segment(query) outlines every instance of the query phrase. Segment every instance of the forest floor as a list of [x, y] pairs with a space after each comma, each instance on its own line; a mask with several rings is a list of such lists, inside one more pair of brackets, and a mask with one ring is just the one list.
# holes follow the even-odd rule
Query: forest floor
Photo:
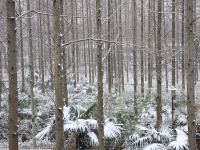
[[[53, 150], [53, 146], [52, 145], [46, 146], [39, 146], [35, 148], [33, 148], [28, 142], [27, 146], [26, 144], [21, 145], [20, 143], [19, 146], [18, 150]], [[0, 150], [9, 150], [8, 143], [1, 143], [0, 146]]]

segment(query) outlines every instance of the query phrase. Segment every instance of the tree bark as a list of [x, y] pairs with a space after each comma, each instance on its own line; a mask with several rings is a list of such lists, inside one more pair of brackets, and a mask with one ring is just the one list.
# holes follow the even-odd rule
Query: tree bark
[[[3, 81], [2, 75], [2, 71], [3, 67], [0, 65], [0, 111], [1, 113], [2, 105], [2, 95], [1, 97], [2, 93], [2, 86], [3, 82], [2, 79]], [[2, 63], [2, 51], [0, 51], [0, 64], [3, 64]]]
[[8, 59], [8, 63], [9, 83], [9, 94], [8, 103], [9, 107], [8, 114], [8, 118], [9, 138], [9, 150], [18, 150], [18, 126], [17, 128], [18, 122], [18, 100], [17, 73], [17, 57], [16, 38], [16, 26], [15, 13], [16, 15], [15, 8], [15, 1], [11, 0], [7, 0], [6, 2], [7, 18], [7, 37]]
[[[104, 122], [103, 101], [103, 72], [102, 55], [102, 44], [100, 40], [97, 43], [97, 69], [98, 73], [97, 76], [98, 76], [97, 80], [98, 96], [97, 95], [98, 102], [97, 109], [98, 127], [98, 134], [99, 144], [98, 149], [101, 150], [105, 150], [104, 143]], [[102, 26], [101, 25], [101, 0], [96, 0], [96, 17], [97, 35], [97, 39], [101, 39]]]
[[[23, 37], [23, 32], [22, 19], [20, 19], [20, 46], [21, 54], [20, 52], [21, 56], [20, 55], [21, 59], [20, 60], [21, 64], [21, 76], [22, 84], [21, 91], [24, 92], [25, 90], [25, 83], [24, 79], [25, 81], [24, 66], [24, 52]], [[23, 14], [22, 13], [21, 0], [19, 0], [19, 15]]]
[[[111, 95], [112, 83], [112, 79], [113, 73], [112, 68], [111, 64], [112, 66], [112, 57], [111, 48], [112, 48], [110, 43], [108, 43], [108, 52], [109, 50], [107, 62], [108, 66], [108, 90]], [[111, 27], [112, 29], [111, 23], [112, 25], [112, 16], [110, 19], [110, 17], [112, 14], [113, 13], [112, 8], [112, 0], [108, 0], [108, 19], [109, 17], [108, 24], [108, 41], [114, 40], [113, 39], [111, 30], [112, 31]]]
[[64, 138], [63, 119], [63, 97], [62, 90], [60, 90], [62, 87], [62, 66], [61, 68], [62, 61], [61, 52], [62, 54], [61, 41], [61, 37], [62, 39], [61, 32], [61, 20], [60, 16], [61, 16], [60, 4], [60, 0], [54, 0], [53, 3], [53, 15], [54, 13], [53, 20], [53, 27], [54, 35], [53, 33], [54, 43], [54, 53], [55, 51], [54, 58], [54, 63], [55, 89], [55, 94], [56, 104], [55, 108], [56, 112], [56, 136], [56, 142], [55, 149], [58, 150], [63, 150], [64, 148]]
[[149, 50], [148, 57], [148, 91], [149, 95], [151, 93], [152, 83], [152, 70], [153, 60], [152, 62], [153, 58], [152, 52], [153, 46], [153, 34], [152, 30], [153, 24], [152, 19], [153, 21], [153, 12], [152, 14], [153, 9], [152, 0], [150, 0], [148, 1], [149, 5], [149, 10], [148, 14], [149, 12], [148, 25], [148, 46]]
[[157, 15], [157, 43], [156, 60], [156, 68], [157, 84], [157, 89], [156, 106], [156, 115], [157, 113], [156, 128], [159, 129], [160, 129], [162, 121], [162, 99], [161, 95], [162, 85], [162, 73], [161, 62], [162, 58], [161, 56], [162, 42], [162, 38], [161, 40], [162, 34], [162, 4], [163, 0], [158, 0], [157, 9], [158, 14]]
[[[75, 44], [72, 44], [72, 76], [74, 84], [74, 87], [76, 87], [76, 58], [75, 53], [76, 49], [75, 48]], [[71, 21], [71, 31], [72, 41], [76, 40], [75, 39], [75, 33], [74, 18], [74, 0], [71, 0], [71, 16], [72, 14]]]
[[[79, 81], [79, 60], [80, 62], [79, 57], [79, 50], [80, 52], [79, 45], [77, 44], [75, 45], [76, 51], [76, 79], [78, 83]], [[76, 30], [76, 34], [75, 37], [76, 35], [76, 40], [80, 39], [79, 38], [79, 33], [78, 22], [78, 18], [76, 18], [75, 23]], [[78, 15], [78, 4], [77, 0], [75, 0], [75, 13], [77, 17]]]
[[[42, 80], [41, 86], [42, 92], [44, 95], [45, 91], [45, 83], [44, 79], [45, 75], [44, 66], [44, 59], [45, 61], [44, 55], [43, 40], [43, 34], [42, 21], [42, 17], [40, 13], [39, 16], [39, 28], [40, 36], [39, 34], [40, 38], [40, 55], [41, 65], [40, 63], [41, 67], [40, 65], [41, 71], [41, 82]], [[41, 13], [41, 0], [39, 0], [38, 4], [39, 6], [39, 10]]]
[[187, 14], [186, 12], [187, 26], [187, 108], [188, 118], [188, 133], [189, 149], [192, 150], [196, 150], [196, 119], [195, 112], [196, 114], [195, 101], [195, 52], [194, 41], [194, 37], [193, 30], [194, 32], [193, 21], [194, 17], [193, 2], [195, 1], [191, 0], [187, 0]]
[[[125, 32], [126, 36], [125, 39], [126, 43], [128, 43], [128, 39], [129, 25], [129, 5], [125, 4]], [[128, 83], [129, 81], [129, 54], [128, 49], [129, 51], [129, 47], [130, 46], [126, 45], [126, 78]]]
[[[63, 95], [64, 101], [66, 106], [68, 106], [68, 95], [67, 80], [67, 71], [66, 56], [66, 49], [64, 48], [62, 48], [62, 64], [63, 68], [62, 73], [63, 73], [62, 77], [63, 91]], [[65, 43], [64, 30], [64, 20], [62, 16], [61, 21], [61, 25], [62, 43]], [[63, 7], [64, 6], [63, 1], [64, 0], [60, 0], [60, 6], [61, 16], [64, 12]]]
[[[91, 72], [91, 45], [90, 47], [91, 44], [89, 40], [88, 41], [87, 45], [88, 53], [88, 65], [89, 77], [89, 81], [90, 85], [92, 82], [92, 78], [91, 75], [92, 77]], [[90, 6], [90, 0], [86, 0], [86, 4], [87, 10], [86, 9], [87, 23], [87, 35], [89, 39], [91, 36], [90, 30], [91, 26], [90, 26], [89, 9], [90, 9], [89, 4]]]
[[181, 41], [182, 51], [182, 60], [181, 64], [182, 68], [182, 88], [184, 91], [185, 87], [185, 50], [184, 52], [185, 46], [185, 15], [184, 17], [185, 13], [185, 0], [183, 0], [182, 3], [182, 26], [181, 31], [182, 37]]
[[140, 67], [141, 71], [141, 95], [144, 96], [144, 56], [143, 52], [144, 42], [144, 24], [143, 26], [144, 22], [144, 2], [145, 1], [141, 0], [141, 46], [140, 57], [141, 69]]
[[[52, 55], [52, 51], [51, 44], [52, 46], [51, 37], [51, 27], [50, 23], [51, 19], [50, 21], [50, 15], [47, 15], [47, 28], [48, 36], [48, 40], [49, 48], [48, 46], [49, 51], [48, 49], [49, 56], [48, 54], [49, 57], [50, 69], [51, 86], [52, 90], [54, 86], [54, 82], [53, 77], [54, 79], [53, 74], [53, 66]], [[50, 7], [49, 1], [47, 0], [47, 12], [50, 13], [49, 7]]]
[[[176, 77], [175, 72], [175, 58], [176, 52], [175, 47], [176, 49], [175, 40], [176, 40], [175, 37], [176, 31], [175, 20], [176, 4], [176, 0], [172, 0], [172, 87], [175, 88], [175, 75]], [[174, 113], [175, 109], [174, 105], [175, 97], [175, 90], [172, 90], [172, 123], [174, 120]]]
[[136, 117], [138, 113], [137, 106], [137, 83], [138, 85], [137, 78], [137, 45], [136, 47], [137, 43], [137, 11], [136, 0], [132, 0], [132, 19], [133, 35], [133, 46], [134, 44], [133, 51], [133, 66], [134, 82], [134, 113]]
[[[82, 6], [81, 10], [82, 16], [81, 14], [82, 18], [82, 38], [85, 39], [85, 22], [84, 7], [84, 1], [81, 1], [81, 8]], [[84, 40], [83, 44], [83, 48], [84, 62], [84, 73], [86, 79], [87, 77], [87, 68], [86, 57], [87, 59], [86, 54], [86, 43]]]
[[[28, 25], [29, 43], [29, 70], [30, 82], [29, 80], [30, 90], [31, 105], [32, 117], [32, 132], [33, 146], [36, 147], [36, 138], [35, 140], [36, 132], [36, 106], [34, 96], [34, 90], [33, 92], [34, 86], [34, 72], [33, 55], [33, 49], [32, 34], [32, 30], [31, 15], [32, 14], [28, 13], [28, 23], [27, 21]], [[27, 11], [31, 10], [30, 9], [30, 2], [31, 1], [27, 0]]]
[[118, 53], [119, 57], [118, 55], [119, 67], [118, 65], [119, 69], [118, 67], [119, 73], [119, 83], [120, 91], [124, 91], [124, 69], [123, 58], [124, 60], [123, 56], [124, 58], [123, 53], [123, 49], [122, 42], [123, 40], [122, 33], [123, 35], [122, 31], [123, 33], [122, 29], [123, 31], [122, 24], [122, 9], [121, 4], [122, 6], [122, 0], [119, 0], [119, 6], [120, 4], [119, 13], [119, 42], [120, 44], [118, 48]]

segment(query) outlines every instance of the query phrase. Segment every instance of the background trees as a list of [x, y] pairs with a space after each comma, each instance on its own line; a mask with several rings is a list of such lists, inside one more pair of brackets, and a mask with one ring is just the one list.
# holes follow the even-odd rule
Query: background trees
[[[195, 98], [199, 93], [194, 93], [199, 87], [198, 77], [199, 43], [199, 30], [198, 1], [180, 0], [162, 0], [157, 1], [133, 0], [98, 0], [94, 1], [88, 0], [71, 0], [70, 2], [63, 0], [57, 0], [51, 1], [47, 0], [41, 1], [18, 0], [14, 2], [2, 0], [0, 11], [0, 61], [1, 65], [0, 70], [0, 109], [6, 114], [5, 104], [7, 95], [9, 92], [9, 105], [14, 109], [9, 109], [9, 128], [14, 128], [9, 132], [15, 133], [17, 120], [17, 108], [19, 108], [19, 124], [24, 119], [22, 114], [25, 110], [25, 106], [22, 95], [30, 95], [26, 103], [31, 103], [31, 110], [27, 104], [27, 109], [32, 111], [30, 115], [32, 124], [30, 128], [32, 129], [31, 137], [34, 139], [37, 131], [41, 130], [42, 123], [39, 123], [39, 117], [43, 121], [48, 118], [50, 114], [42, 118], [38, 112], [41, 112], [41, 98], [37, 99], [37, 92], [42, 96], [49, 100], [47, 103], [51, 109], [47, 110], [56, 114], [56, 149], [63, 149], [64, 145], [63, 124], [63, 110], [64, 100], [66, 106], [79, 105], [85, 105], [88, 109], [93, 111], [92, 116], [98, 118], [99, 128], [98, 134], [100, 146], [100, 149], [104, 149], [104, 118], [115, 119], [124, 124], [127, 128], [134, 129], [131, 124], [139, 124], [147, 109], [150, 105], [153, 110], [149, 114], [156, 113], [154, 122], [145, 124], [151, 124], [160, 130], [167, 119], [169, 124], [176, 128], [177, 120], [182, 113], [188, 115], [188, 128], [194, 130], [189, 130], [189, 145], [194, 145], [196, 121], [195, 114], [199, 115], [195, 103]], [[85, 90], [80, 88], [87, 85], [90, 87], [86, 92], [87, 96], [92, 93], [96, 100], [91, 104], [87, 97], [82, 97], [81, 101], [77, 101], [76, 96]], [[187, 98], [187, 104], [188, 112], [185, 112], [186, 107], [179, 104], [185, 104]], [[17, 106], [17, 95], [19, 95], [19, 106]], [[11, 126], [11, 121], [14, 121], [14, 126]], [[10, 134], [10, 138], [16, 138]], [[37, 144], [33, 139], [33, 145]], [[94, 88], [98, 91], [93, 93]], [[17, 147], [16, 142], [12, 143]]]

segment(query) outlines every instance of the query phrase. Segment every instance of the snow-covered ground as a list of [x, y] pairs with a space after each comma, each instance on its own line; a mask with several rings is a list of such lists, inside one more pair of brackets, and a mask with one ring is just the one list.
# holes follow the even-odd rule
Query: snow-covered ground
[[[181, 77], [175, 87], [171, 87], [171, 82], [169, 81], [169, 88], [167, 93], [166, 89], [165, 80], [165, 75], [163, 70], [162, 98], [163, 104], [163, 118], [162, 131], [157, 131], [154, 129], [156, 118], [155, 100], [156, 92], [156, 82], [155, 73], [154, 71], [152, 94], [143, 98], [138, 94], [137, 104], [139, 112], [137, 122], [133, 119], [134, 118], [133, 79], [132, 74], [129, 74], [129, 82], [125, 82], [125, 91], [120, 94], [116, 92], [114, 87], [113, 90], [112, 95], [109, 95], [107, 88], [105, 75], [104, 78], [104, 109], [105, 113], [104, 115], [105, 119], [111, 119], [113, 123], [120, 124], [119, 132], [116, 129], [114, 133], [105, 136], [116, 135], [114, 138], [118, 141], [116, 145], [120, 143], [124, 148], [128, 149], [130, 145], [133, 146], [135, 141], [137, 144], [142, 141], [143, 146], [142, 149], [148, 150], [153, 147], [161, 150], [161, 147], [172, 147], [176, 146], [180, 147], [184, 136], [184, 141], [186, 141], [187, 134], [183, 134], [187, 132], [187, 122], [186, 99], [186, 91], [182, 91], [181, 86]], [[71, 127], [76, 123], [84, 122], [88, 119], [96, 119], [96, 109], [92, 108], [96, 101], [97, 91], [95, 84], [91, 85], [82, 77], [76, 88], [73, 87], [73, 83], [69, 79], [68, 85], [69, 99], [69, 103], [72, 110], [70, 114], [70, 122], [65, 124]], [[54, 123], [53, 121], [54, 117], [54, 92], [48, 88], [44, 96], [41, 92], [40, 87], [36, 86], [34, 90], [37, 107], [37, 130], [38, 134], [45, 130], [51, 122], [53, 127]], [[19, 123], [19, 144], [27, 144], [31, 146], [30, 138], [31, 140], [31, 111], [29, 94], [28, 89], [23, 93], [19, 92], [19, 112], [21, 116]], [[3, 99], [2, 106], [3, 104], [3, 111], [0, 115], [0, 124], [5, 127], [0, 127], [1, 132], [0, 137], [2, 139], [6, 139], [7, 135], [7, 129], [5, 128], [7, 125], [7, 91], [2, 95]], [[172, 89], [176, 90], [176, 102], [175, 116], [176, 120], [175, 125], [172, 132], [171, 111], [171, 91]], [[197, 80], [196, 89], [196, 105], [199, 109], [200, 105], [199, 97], [200, 95], [200, 82]], [[93, 143], [98, 143], [95, 137], [95, 132], [87, 132], [88, 136]], [[49, 132], [48, 142], [52, 143], [54, 131], [52, 127]], [[197, 109], [197, 122], [200, 117], [200, 110]], [[169, 140], [160, 141], [161, 135]], [[6, 143], [0, 143], [0, 149], [3, 149], [3, 145], [6, 146]], [[88, 114], [84, 116], [83, 114], [88, 111], [92, 107]], [[138, 91], [140, 91], [140, 82], [138, 82]], [[42, 141], [42, 137], [38, 142], [46, 143], [46, 141]], [[145, 81], [145, 90], [147, 87], [147, 81]], [[128, 146], [126, 143], [128, 139], [130, 140]], [[30, 142], [27, 143], [22, 143], [23, 140]], [[106, 130], [106, 134], [108, 134], [110, 130]], [[169, 79], [171, 78], [171, 73], [169, 73]], [[40, 82], [39, 78], [35, 83]], [[73, 129], [75, 134], [78, 131]], [[155, 143], [159, 141], [160, 145]], [[135, 128], [136, 124], [139, 128]], [[157, 135], [157, 139], [153, 137]], [[144, 142], [147, 140], [152, 142]], [[133, 137], [131, 140], [128, 138]], [[49, 79], [45, 79], [46, 82]], [[110, 126], [111, 130], [113, 127]], [[73, 133], [72, 140], [74, 137]], [[147, 137], [144, 136], [146, 133]], [[147, 93], [147, 90], [144, 92]]]

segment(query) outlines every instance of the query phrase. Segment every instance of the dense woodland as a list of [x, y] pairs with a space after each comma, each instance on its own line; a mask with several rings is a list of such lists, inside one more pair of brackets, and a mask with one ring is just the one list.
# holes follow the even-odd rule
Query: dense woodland
[[7, 144], [10, 150], [19, 150], [25, 142], [29, 147], [36, 149], [43, 145], [51, 145], [51, 149], [60, 150], [69, 149], [120, 150], [193, 150], [200, 149], [200, 84], [199, 80], [200, 58], [200, 36], [199, 32], [200, 20], [199, 0], [0, 0], [0, 150]]

